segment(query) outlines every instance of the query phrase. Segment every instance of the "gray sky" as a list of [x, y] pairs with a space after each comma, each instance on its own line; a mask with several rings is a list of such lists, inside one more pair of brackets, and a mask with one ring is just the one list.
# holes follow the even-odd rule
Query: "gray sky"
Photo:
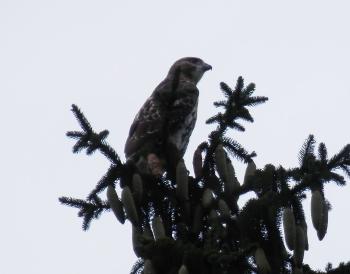
[[[103, 215], [86, 233], [81, 231], [81, 219], [76, 218], [77, 210], [59, 205], [57, 198], [63, 195], [84, 198], [107, 169], [109, 163], [98, 154], [93, 157], [71, 154], [73, 142], [65, 137], [65, 131], [79, 129], [69, 106], [75, 102], [84, 112], [96, 130], [110, 129], [109, 141], [122, 157], [123, 146], [130, 125], [136, 112], [176, 59], [186, 56], [198, 56], [213, 66], [213, 71], [206, 74], [200, 83], [199, 119], [189, 145], [186, 161], [189, 167], [195, 146], [205, 139], [212, 128], [203, 123], [215, 110], [211, 103], [221, 96], [218, 85], [221, 80], [233, 86], [238, 75], [257, 84], [257, 94], [270, 97], [269, 102], [252, 111], [256, 123], [246, 126], [247, 132], [232, 135], [248, 149], [258, 152], [257, 165], [261, 167], [268, 163], [290, 167], [297, 165], [297, 153], [309, 133], [315, 134], [317, 140], [326, 142], [330, 156], [350, 141], [350, 131], [348, 122], [350, 93], [348, 83], [350, 58], [349, 13], [350, 5], [348, 1], [199, 1], [103, 1], [76, 0], [39, 1], [0, 0], [0, 83], [1, 165], [0, 180], [2, 196], [0, 206], [2, 212], [0, 230], [0, 273], [13, 274], [57, 274], [128, 273], [135, 260], [131, 246], [130, 225], [121, 226], [111, 213]], [[350, 189], [327, 186], [325, 197], [331, 201], [334, 209], [330, 212], [328, 233], [321, 243], [309, 221], [310, 251], [306, 253], [304, 261], [314, 267], [324, 268], [328, 261], [336, 265], [341, 261], [350, 261], [348, 247], [350, 242], [348, 213]], [[244, 165], [236, 163], [239, 178], [243, 177]], [[309, 199], [304, 205], [309, 217]]]

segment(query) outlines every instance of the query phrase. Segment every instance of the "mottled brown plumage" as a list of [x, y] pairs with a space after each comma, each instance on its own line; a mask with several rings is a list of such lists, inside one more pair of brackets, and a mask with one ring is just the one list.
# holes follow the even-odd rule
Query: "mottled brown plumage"
[[[139, 111], [132, 124], [129, 133], [125, 146], [125, 152], [127, 160], [130, 160], [137, 164], [142, 171], [153, 170], [149, 165], [150, 157], [152, 160], [152, 166], [158, 160], [159, 164], [163, 167], [171, 162], [175, 163], [182, 158], [185, 152], [197, 118], [197, 109], [199, 92], [196, 86], [205, 71], [211, 69], [211, 66], [205, 63], [199, 58], [187, 57], [176, 61], [171, 67], [167, 76], [156, 88]], [[163, 169], [158, 169], [157, 173], [161, 173]]]

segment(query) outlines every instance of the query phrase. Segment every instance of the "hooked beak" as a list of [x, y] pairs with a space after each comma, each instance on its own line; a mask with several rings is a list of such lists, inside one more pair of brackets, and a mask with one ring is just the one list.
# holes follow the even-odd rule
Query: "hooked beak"
[[212, 70], [212, 66], [208, 64], [204, 63], [203, 66], [203, 71], [205, 71]]

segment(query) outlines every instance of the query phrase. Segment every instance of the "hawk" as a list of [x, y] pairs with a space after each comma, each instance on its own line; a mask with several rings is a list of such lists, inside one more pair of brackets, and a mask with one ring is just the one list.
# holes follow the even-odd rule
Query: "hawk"
[[168, 168], [176, 166], [177, 162], [184, 156], [190, 137], [195, 125], [197, 117], [198, 96], [199, 92], [196, 86], [199, 81], [205, 72], [213, 68], [200, 59], [193, 57], [187, 57], [177, 60], [171, 67], [166, 77], [156, 88], [140, 109], [135, 118], [131, 126], [124, 150], [127, 160], [134, 162], [141, 172], [160, 175], [164, 172], [164, 168]]

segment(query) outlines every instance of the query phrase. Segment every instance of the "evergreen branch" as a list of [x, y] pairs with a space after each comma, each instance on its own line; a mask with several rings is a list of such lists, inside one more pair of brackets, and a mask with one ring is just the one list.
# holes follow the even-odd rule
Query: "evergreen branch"
[[88, 136], [84, 136], [84, 134], [76, 143], [73, 147], [73, 149], [72, 147], [73, 153], [77, 153], [84, 149], [87, 149], [89, 147], [88, 142]]
[[118, 165], [122, 165], [122, 163], [118, 155], [115, 151], [110, 145], [103, 141], [104, 142], [99, 143], [98, 149], [99, 149], [102, 154], [110, 160], [113, 164]]
[[67, 136], [74, 139], [78, 139], [84, 136], [84, 133], [77, 131], [70, 131], [66, 133], [66, 137]]
[[245, 89], [244, 89], [242, 93], [243, 93], [245, 97], [250, 97], [253, 93], [255, 90], [255, 84], [253, 83], [251, 83], [247, 85]]
[[60, 197], [59, 200], [62, 204], [72, 207], [79, 208], [81, 208], [88, 205], [89, 203], [84, 200], [72, 198], [70, 197]]
[[268, 102], [268, 98], [263, 96], [257, 96], [253, 97], [248, 97], [243, 101], [245, 106], [255, 106], [266, 102], [267, 100]]
[[91, 192], [88, 196], [88, 200], [94, 199], [95, 196], [101, 192], [110, 185], [114, 184], [116, 180], [117, 180], [120, 178], [122, 170], [121, 169], [121, 165], [114, 165], [112, 164], [109, 168], [106, 174], [100, 179], [95, 188]]
[[339, 167], [350, 179], [350, 165], [349, 165], [341, 164], [343, 165], [339, 165]]
[[244, 80], [242, 76], [239, 76], [237, 80], [237, 81], [235, 89], [236, 92], [239, 93], [241, 92], [244, 86]]
[[89, 229], [91, 222], [92, 221], [94, 217], [94, 213], [91, 211], [87, 212], [83, 214], [83, 212], [80, 217], [83, 217], [82, 229], [85, 231], [87, 231]]
[[340, 166], [343, 165], [349, 166], [350, 164], [350, 144], [347, 144], [339, 153], [335, 155], [329, 160], [328, 165], [327, 165], [330, 170], [333, 169], [335, 169]]
[[240, 118], [246, 121], [250, 122], [254, 122], [254, 120], [248, 110], [249, 109], [243, 108], [242, 108], [238, 111], [237, 112], [237, 118]]
[[[237, 122], [237, 119], [242, 119], [249, 122], [253, 122], [254, 120], [245, 106], [247, 104], [255, 104], [262, 103], [268, 99], [265, 97], [251, 97], [255, 88], [255, 84], [249, 84], [244, 90], [244, 79], [240, 76], [237, 80], [235, 90], [232, 90], [226, 83], [222, 82], [220, 83], [220, 87], [223, 92], [226, 99], [213, 103], [217, 107], [224, 107], [224, 113], [220, 112], [210, 118], [205, 122], [208, 124], [217, 123], [217, 128], [209, 134], [209, 148], [207, 149], [207, 153], [204, 160], [204, 170], [205, 170], [203, 178], [207, 183], [211, 181], [209, 173], [214, 172], [214, 164], [212, 155], [218, 144], [222, 142], [226, 149], [235, 157], [246, 162], [250, 162], [252, 157], [256, 156], [256, 152], [249, 153], [240, 145], [235, 141], [230, 138], [225, 137], [225, 134], [228, 128], [235, 129], [239, 131], [245, 131], [244, 126]], [[248, 189], [243, 191], [249, 191]]]
[[319, 144], [318, 151], [318, 156], [321, 162], [323, 163], [327, 163], [327, 149], [324, 143], [323, 142]]
[[293, 196], [292, 200], [293, 210], [295, 216], [297, 221], [301, 222], [305, 222], [305, 213], [301, 202], [302, 200], [297, 196]]
[[329, 180], [328, 178], [329, 181], [333, 181], [339, 186], [343, 186], [347, 183], [346, 182], [343, 176], [340, 175], [334, 172], [330, 172], [328, 176]]
[[286, 171], [287, 173], [287, 177], [289, 177], [296, 181], [300, 181], [302, 179], [303, 175], [303, 173], [300, 168], [291, 168]]
[[144, 263], [145, 262], [141, 259], [138, 259], [134, 264], [131, 270], [130, 274], [139, 274], [143, 273]]
[[105, 140], [108, 136], [109, 133], [106, 129], [98, 133], [94, 132], [90, 124], [79, 108], [73, 104], [72, 106], [72, 110], [78, 121], [83, 131], [82, 132], [76, 131], [71, 131], [67, 132], [67, 136], [74, 139], [78, 139], [76, 143], [73, 147], [73, 152], [75, 153], [79, 152], [85, 148], [87, 155], [92, 155], [97, 149], [107, 158], [116, 165], [120, 165], [122, 164], [118, 155], [114, 150]]
[[343, 274], [350, 273], [350, 262], [347, 263], [341, 262], [337, 268], [333, 268], [332, 265], [328, 264], [325, 274]]
[[228, 137], [223, 137], [222, 142], [223, 146], [235, 157], [240, 160], [247, 162], [251, 161], [251, 158], [257, 155], [253, 152], [249, 154], [239, 143], [232, 139]]
[[243, 91], [244, 85], [244, 79], [240, 76], [237, 81], [236, 86], [234, 91], [225, 83], [221, 81], [220, 86], [227, 100], [218, 101], [213, 104], [217, 107], [225, 107], [225, 113], [219, 113], [213, 116], [207, 120], [207, 124], [217, 123], [220, 129], [217, 131], [224, 132], [227, 127], [241, 131], [245, 130], [243, 126], [242, 126], [235, 121], [238, 119], [242, 119], [249, 122], [255, 121], [245, 106], [253, 106], [264, 102], [269, 99], [266, 97], [251, 97], [255, 88], [255, 84], [249, 84]]
[[77, 119], [80, 125], [84, 131], [84, 132], [88, 133], [92, 132], [92, 128], [90, 124], [84, 115], [78, 107], [74, 103], [72, 106], [72, 111]]
[[226, 101], [220, 100], [222, 101], [217, 101], [213, 103], [215, 105], [213, 106], [220, 107], [225, 107], [226, 105]]
[[80, 209], [81, 210], [77, 213], [79, 217], [83, 217], [83, 222], [82, 226], [84, 231], [88, 229], [90, 224], [93, 219], [97, 219], [104, 210], [108, 210], [110, 208], [107, 202], [102, 202], [96, 195], [93, 200], [89, 202], [84, 200], [67, 197], [60, 197], [59, 200], [62, 204], [72, 207]]
[[213, 116], [208, 119], [207, 118], [206, 124], [219, 123], [222, 121], [222, 115], [223, 114], [219, 113]]
[[[176, 273], [180, 263], [193, 267], [197, 259], [187, 261], [187, 250], [197, 248], [200, 259], [204, 258], [212, 268], [208, 273], [253, 273], [258, 272], [251, 255], [259, 245], [265, 252], [273, 273], [289, 273], [293, 264], [292, 259], [281, 256], [283, 244], [280, 230], [281, 222], [281, 207], [292, 204], [297, 223], [305, 222], [305, 216], [301, 201], [305, 198], [305, 191], [320, 185], [322, 192], [324, 183], [332, 180], [339, 185], [345, 185], [345, 179], [335, 171], [340, 169], [350, 176], [350, 149], [349, 144], [328, 162], [326, 146], [322, 143], [318, 146], [318, 160], [314, 154], [315, 141], [313, 135], [309, 136], [301, 149], [299, 156], [301, 167], [287, 170], [280, 166], [277, 170], [273, 165], [266, 165], [264, 169], [257, 169], [251, 162], [256, 152], [249, 153], [236, 141], [224, 135], [230, 127], [244, 132], [244, 127], [237, 122], [238, 118], [253, 123], [253, 119], [247, 107], [267, 102], [267, 97], [252, 97], [256, 85], [250, 83], [245, 89], [243, 78], [239, 77], [234, 91], [226, 83], [219, 83], [226, 99], [213, 103], [217, 107], [224, 107], [224, 113], [219, 113], [208, 119], [207, 124], [217, 123], [217, 128], [210, 133], [208, 142], [204, 142], [198, 146], [199, 151], [198, 162], [203, 171], [198, 178], [188, 177], [182, 180], [187, 175], [186, 168], [182, 174], [176, 168], [176, 181], [169, 177], [156, 178], [152, 175], [140, 174], [142, 180], [134, 180], [135, 168], [121, 162], [116, 152], [105, 140], [108, 135], [107, 129], [97, 134], [93, 131], [90, 124], [77, 106], [73, 105], [72, 109], [82, 128], [82, 132], [70, 131], [66, 136], [78, 140], [73, 148], [74, 153], [85, 149], [88, 155], [98, 150], [112, 162], [107, 172], [99, 181], [86, 200], [63, 197], [59, 198], [61, 203], [79, 209], [78, 216], [83, 218], [83, 229], [87, 231], [93, 219], [97, 219], [104, 211], [110, 209], [109, 204], [97, 197], [106, 187], [120, 182], [122, 187], [126, 186], [124, 195], [130, 193], [128, 199], [122, 199], [127, 214], [138, 216], [140, 227], [138, 232], [144, 233], [153, 216], [161, 216], [160, 228], [169, 239], [157, 241], [149, 240], [152, 250], [144, 253], [131, 270], [131, 274], [142, 273], [145, 258], [149, 259], [158, 273]], [[235, 172], [227, 157], [227, 153], [245, 162], [249, 162], [246, 183], [229, 188], [235, 177]], [[259, 199], [250, 199], [240, 211], [236, 203], [239, 196], [253, 190]], [[207, 207], [203, 205], [205, 189], [212, 190]], [[192, 223], [197, 212], [198, 229], [194, 234]], [[187, 189], [187, 199], [179, 197], [181, 190], [180, 186]], [[228, 173], [221, 177], [219, 166]], [[220, 149], [216, 150], [219, 144], [223, 146], [224, 150]], [[291, 181], [295, 181], [293, 187], [289, 186]], [[205, 154], [204, 165], [201, 154]]]
[[220, 83], [220, 87], [223, 93], [226, 98], [230, 98], [233, 94], [234, 92], [226, 83], [222, 82]]
[[237, 122], [233, 122], [229, 124], [228, 123], [228, 127], [231, 127], [229, 128], [235, 129], [239, 131], [244, 132], [245, 130], [245, 129], [242, 125]]
[[310, 155], [314, 156], [314, 152], [315, 140], [313, 135], [309, 135], [307, 139], [303, 145], [299, 153], [299, 157], [298, 155], [300, 166], [303, 167], [305, 166], [306, 162]]

